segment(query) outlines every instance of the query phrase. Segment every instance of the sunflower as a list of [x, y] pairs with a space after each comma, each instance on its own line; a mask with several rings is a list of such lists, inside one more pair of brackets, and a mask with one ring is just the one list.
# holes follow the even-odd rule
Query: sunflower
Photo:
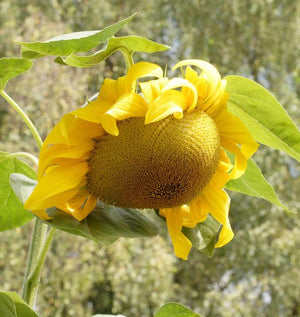
[[[229, 180], [240, 177], [246, 169], [247, 161], [256, 150], [258, 146], [241, 121], [227, 110], [226, 80], [222, 80], [216, 68], [209, 63], [201, 60], [185, 60], [175, 65], [174, 69], [181, 68], [184, 78], [168, 78], [163, 76], [163, 71], [158, 65], [146, 62], [141, 62], [133, 65], [126, 75], [115, 80], [105, 79], [97, 99], [78, 109], [65, 115], [49, 134], [42, 147], [39, 161], [38, 184], [24, 206], [43, 219], [49, 218], [44, 209], [54, 206], [81, 221], [93, 210], [98, 199], [108, 204], [126, 208], [158, 209], [161, 216], [165, 217], [176, 256], [186, 260], [193, 243], [181, 232], [183, 227], [193, 228], [210, 214], [222, 225], [216, 247], [222, 247], [234, 237], [228, 217], [230, 200], [223, 188]], [[233, 163], [229, 160], [226, 151], [233, 153], [235, 158]], [[138, 80], [145, 77], [152, 77], [149, 79]]]

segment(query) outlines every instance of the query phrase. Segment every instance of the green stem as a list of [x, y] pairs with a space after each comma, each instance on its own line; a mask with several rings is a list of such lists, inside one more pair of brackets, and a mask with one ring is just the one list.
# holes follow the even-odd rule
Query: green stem
[[[43, 225], [37, 218], [36, 225], [32, 237], [32, 241], [29, 253], [28, 264], [31, 263], [27, 267], [24, 281], [22, 293], [22, 297], [30, 306], [34, 306], [37, 291], [40, 279], [41, 272], [45, 259], [56, 229], [52, 227], [49, 231], [47, 238], [46, 239], [47, 226]], [[38, 230], [40, 235], [42, 233], [42, 237], [37, 235]], [[39, 252], [37, 255], [37, 249]], [[39, 237], [39, 239], [36, 238]]]
[[41, 148], [42, 144], [42, 140], [36, 128], [30, 119], [27, 115], [22, 109], [6, 92], [2, 90], [0, 90], [0, 95], [14, 108], [21, 117], [30, 130], [37, 143], [39, 148]]
[[35, 156], [30, 153], [26, 152], [17, 152], [10, 154], [15, 157], [22, 157], [30, 159], [34, 164], [38, 166], [38, 160]]
[[[34, 306], [34, 304], [39, 283], [41, 270], [48, 250], [55, 231], [55, 229], [51, 228], [47, 237], [48, 225], [42, 223], [39, 219], [36, 219], [31, 239], [28, 256], [24, 279], [22, 290], [22, 297], [29, 305]], [[0, 90], [0, 94], [17, 112], [21, 117], [31, 132], [39, 148], [41, 148], [43, 142], [36, 128], [30, 119], [27, 115], [22, 109], [4, 90]], [[13, 154], [29, 158], [36, 162], [33, 155], [23, 152], [18, 152]]]
[[125, 60], [127, 71], [131, 68], [134, 63], [133, 58], [133, 52], [131, 52], [127, 49], [125, 48], [121, 48], [123, 49], [120, 49]]

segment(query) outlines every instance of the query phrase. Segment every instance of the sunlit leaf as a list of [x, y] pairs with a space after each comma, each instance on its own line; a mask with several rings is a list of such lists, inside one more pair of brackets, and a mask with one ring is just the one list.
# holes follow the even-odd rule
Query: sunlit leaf
[[38, 316], [32, 309], [17, 293], [13, 292], [0, 291], [0, 316], [3, 317], [38, 317]]
[[130, 52], [133, 51], [151, 53], [165, 50], [169, 49], [169, 46], [157, 43], [142, 37], [134, 36], [128, 36], [124, 37], [120, 37], [116, 38], [114, 37], [109, 39], [105, 48], [91, 55], [87, 56], [79, 56], [72, 54], [65, 58], [56, 58], [56, 62], [76, 67], [90, 67], [98, 64], [112, 54], [119, 50], [123, 50], [125, 49]]
[[[79, 52], [85, 52], [95, 47], [104, 42], [111, 37], [117, 32], [126, 24], [134, 18], [135, 14], [134, 14], [127, 18], [117, 23], [107, 27], [102, 30], [79, 32], [72, 33], [60, 35], [43, 42], [18, 42], [21, 46], [25, 48], [22, 54], [23, 57], [32, 58], [36, 58], [42, 55], [59, 56], [67, 56]], [[38, 54], [31, 53], [33, 52], [38, 53]]]
[[197, 249], [204, 254], [208, 256], [212, 256], [213, 255], [216, 239], [220, 228], [220, 224], [209, 214], [207, 218], [204, 222], [197, 224], [195, 228], [188, 228], [184, 227], [182, 231], [187, 238], [192, 242], [193, 248]]
[[231, 180], [227, 183], [225, 187], [230, 190], [242, 193], [248, 195], [258, 197], [267, 200], [272, 203], [281, 207], [287, 211], [289, 211], [289, 209], [281, 203], [276, 194], [273, 188], [267, 181], [264, 177], [259, 168], [251, 158], [248, 162], [247, 170], [243, 176], [237, 179]]
[[201, 317], [200, 315], [195, 313], [189, 309], [182, 305], [178, 303], [167, 303], [159, 309], [158, 310], [154, 315], [154, 317], [195, 317]]
[[13, 57], [9, 58], [0, 58], [0, 90], [4, 90], [6, 85], [9, 80], [25, 72], [31, 68], [33, 63], [30, 61], [24, 58], [18, 58]]
[[[61, 230], [90, 239], [103, 244], [107, 245], [112, 243], [120, 237], [132, 238], [137, 237], [147, 237], [157, 235], [158, 229], [154, 223], [153, 223], [140, 212], [134, 209], [128, 209], [115, 207], [99, 202], [96, 207], [84, 220], [79, 221], [66, 213], [54, 208], [47, 209], [47, 213], [54, 218], [45, 222], [47, 224]], [[36, 181], [24, 176], [20, 174], [13, 174], [14, 184], [14, 188], [20, 200], [24, 203], [33, 190], [36, 185]]]
[[227, 84], [226, 90], [229, 94], [229, 99], [228, 106], [230, 112], [239, 117], [250, 131], [254, 138], [259, 142], [266, 145], [285, 152], [300, 162], [300, 132], [292, 120], [288, 115], [284, 109], [271, 93], [257, 83], [247, 78], [232, 75], [225, 77]]
[[33, 170], [26, 164], [22, 162], [17, 159], [11, 154], [3, 152], [0, 152], [0, 180], [1, 178], [0, 187], [0, 231], [10, 230], [10, 229], [24, 225], [26, 223], [32, 219], [31, 213], [24, 209], [23, 205], [15, 194], [10, 184], [10, 175], [13, 173], [19, 173], [27, 175], [32, 178], [35, 178], [35, 174]]

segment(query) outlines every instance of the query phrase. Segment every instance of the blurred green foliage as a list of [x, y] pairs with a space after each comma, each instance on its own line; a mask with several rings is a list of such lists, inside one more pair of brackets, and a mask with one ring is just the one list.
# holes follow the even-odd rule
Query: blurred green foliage
[[[167, 301], [177, 301], [208, 317], [300, 316], [300, 310], [300, 225], [299, 215], [291, 216], [262, 200], [231, 193], [232, 201], [230, 213], [236, 236], [228, 246], [216, 251], [213, 258], [207, 258], [194, 250], [186, 262], [175, 258], [169, 241], [161, 237], [145, 239], [120, 240], [110, 247], [103, 247], [86, 240], [60, 232], [56, 236], [43, 271], [37, 307], [43, 317], [91, 316], [96, 313], [120, 313], [129, 317], [152, 316], [155, 310]], [[27, 41], [44, 40], [53, 36], [69, 32], [100, 29], [138, 11], [136, 18], [121, 30], [118, 35], [139, 35], [172, 46], [171, 50], [153, 55], [135, 54], [135, 60], [148, 59], [170, 69], [177, 61], [186, 58], [205, 59], [217, 65], [222, 75], [235, 74], [254, 79], [273, 92], [279, 99], [299, 127], [300, 120], [300, 85], [299, 64], [300, 2], [292, 0], [255, 0], [251, 1], [225, 0], [194, 0], [190, 1], [172, 0], [143, 1], [53, 0], [0, 0], [0, 56], [17, 56], [21, 49], [12, 41]], [[90, 96], [97, 92], [104, 77], [116, 77], [124, 72], [122, 57], [116, 53], [99, 66], [88, 69], [76, 69], [57, 65], [48, 58], [37, 59], [32, 70], [9, 83], [6, 90], [25, 108], [44, 138], [62, 114], [84, 103], [86, 96]], [[280, 199], [291, 209], [300, 210], [299, 189], [300, 168], [294, 160], [277, 151], [261, 147], [254, 158], [271, 184], [275, 187]], [[31, 230], [30, 224], [21, 228], [1, 234], [0, 271], [0, 285], [3, 290], [20, 291]], [[38, 153], [30, 133], [4, 100], [0, 100], [0, 149], [13, 152], [23, 150]]]

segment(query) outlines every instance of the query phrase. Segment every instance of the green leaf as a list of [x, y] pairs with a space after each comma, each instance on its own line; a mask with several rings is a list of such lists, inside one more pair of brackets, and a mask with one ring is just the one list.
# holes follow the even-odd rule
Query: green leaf
[[38, 317], [38, 316], [32, 309], [18, 294], [14, 292], [10, 292], [0, 291], [0, 316], [5, 317]]
[[[105, 245], [111, 244], [120, 237], [132, 238], [137, 237], [147, 237], [157, 235], [158, 229], [155, 224], [151, 222], [148, 218], [144, 216], [138, 211], [134, 209], [125, 209], [107, 205], [99, 201], [96, 207], [84, 220], [79, 221], [66, 213], [59, 210], [54, 207], [47, 210], [47, 212], [53, 219], [44, 222], [51, 226], [64, 231], [90, 239]], [[33, 190], [36, 185], [36, 181], [20, 174], [13, 174], [12, 176], [14, 185], [13, 186], [20, 200], [24, 203]]]
[[[85, 52], [95, 47], [104, 42], [111, 37], [117, 32], [126, 24], [134, 18], [135, 13], [127, 18], [117, 23], [107, 27], [102, 30], [79, 32], [71, 33], [58, 36], [52, 38], [46, 41], [42, 42], [18, 42], [24, 49], [22, 55], [23, 57], [32, 58], [37, 58], [42, 56], [40, 55], [61, 56], [67, 56], [79, 52]], [[38, 53], [38, 54], [31, 53], [33, 52]]]
[[218, 234], [220, 228], [220, 224], [210, 215], [208, 215], [206, 220], [200, 223], [194, 228], [188, 228], [184, 227], [182, 231], [184, 234], [192, 243], [193, 248], [197, 249], [201, 252], [207, 256], [211, 257], [213, 255], [216, 238]]
[[0, 58], [0, 90], [4, 90], [6, 85], [9, 80], [25, 72], [31, 68], [33, 64], [32, 61], [30, 61], [24, 58], [16, 58], [10, 57], [12, 58]]
[[90, 67], [98, 64], [112, 54], [119, 50], [123, 50], [143, 52], [150, 53], [161, 51], [169, 49], [169, 46], [157, 43], [142, 37], [134, 36], [117, 37], [116, 39], [115, 37], [109, 39], [105, 48], [91, 55], [87, 56], [79, 56], [72, 54], [64, 59], [60, 58], [56, 58], [56, 62], [67, 65], [77, 67]]
[[300, 132], [292, 120], [277, 100], [267, 90], [257, 83], [249, 79], [234, 75], [225, 77], [227, 84], [226, 90], [229, 94], [229, 99], [228, 106], [230, 112], [239, 117], [250, 131], [254, 138], [259, 142], [266, 145], [285, 152], [300, 162]]
[[12, 189], [10, 185], [10, 174], [15, 173], [19, 173], [27, 175], [32, 178], [35, 178], [35, 174], [33, 170], [26, 164], [22, 162], [17, 159], [11, 154], [4, 152], [0, 152], [0, 180], [1, 178], [0, 187], [0, 231], [10, 230], [10, 229], [21, 226], [25, 224], [32, 219], [31, 213], [24, 209], [23, 205], [17, 197]]
[[229, 181], [226, 185], [226, 189], [233, 191], [239, 192], [244, 194], [257, 197], [262, 198], [276, 205], [281, 207], [287, 211], [290, 211], [286, 206], [281, 203], [276, 194], [273, 188], [267, 181], [264, 177], [259, 168], [252, 159], [249, 159], [247, 169], [244, 175], [238, 179], [234, 179]]
[[154, 315], [154, 317], [201, 317], [200, 315], [195, 313], [189, 309], [182, 305], [178, 303], [168, 303], [158, 309]]

